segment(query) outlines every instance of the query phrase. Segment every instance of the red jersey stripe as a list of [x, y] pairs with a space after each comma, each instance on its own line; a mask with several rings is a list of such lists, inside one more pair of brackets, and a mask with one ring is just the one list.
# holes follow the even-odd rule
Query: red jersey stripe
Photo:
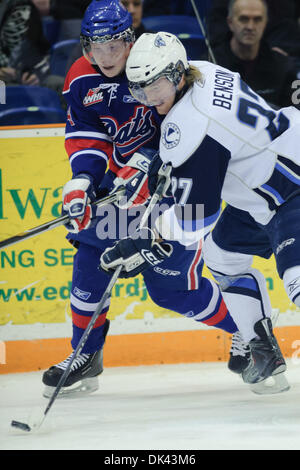
[[218, 312], [207, 320], [201, 320], [201, 322], [209, 326], [214, 326], [220, 323], [226, 316], [228, 312], [227, 306], [226, 305], [223, 299], [222, 298]]
[[194, 290], [198, 288], [197, 275], [197, 267], [201, 259], [202, 247], [202, 240], [200, 240], [198, 245], [198, 249], [195, 256], [188, 273], [189, 279], [190, 290]]

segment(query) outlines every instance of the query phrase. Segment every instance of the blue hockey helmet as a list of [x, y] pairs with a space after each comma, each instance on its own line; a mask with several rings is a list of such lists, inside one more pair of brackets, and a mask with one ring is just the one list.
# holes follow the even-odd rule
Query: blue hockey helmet
[[123, 39], [129, 42], [134, 42], [135, 37], [132, 26], [132, 16], [125, 7], [121, 4], [119, 0], [93, 0], [88, 7], [85, 12], [81, 27], [81, 35], [80, 37], [83, 48], [86, 49], [89, 44], [94, 43], [101, 43], [119, 39]]

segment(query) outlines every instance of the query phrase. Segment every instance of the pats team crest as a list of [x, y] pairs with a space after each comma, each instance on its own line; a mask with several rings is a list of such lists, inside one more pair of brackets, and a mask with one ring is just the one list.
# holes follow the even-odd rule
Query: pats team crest
[[105, 127], [107, 132], [112, 138], [118, 150], [122, 155], [124, 157], [128, 156], [151, 139], [156, 132], [156, 128], [152, 120], [152, 114], [151, 110], [147, 110], [143, 105], [136, 106], [133, 115], [127, 121], [121, 124], [118, 123], [117, 119], [110, 116], [101, 116], [101, 120]]
[[168, 123], [165, 128], [162, 136], [162, 140], [163, 144], [167, 149], [171, 149], [175, 147], [179, 144], [180, 140], [181, 133], [179, 128], [176, 124], [172, 123]]

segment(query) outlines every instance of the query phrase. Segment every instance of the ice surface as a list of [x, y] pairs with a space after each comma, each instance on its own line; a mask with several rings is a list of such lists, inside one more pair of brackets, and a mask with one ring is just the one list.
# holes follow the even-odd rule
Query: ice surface
[[291, 385], [290, 391], [278, 395], [258, 396], [252, 393], [239, 377], [228, 371], [225, 363], [203, 363], [138, 367], [106, 368], [100, 379], [100, 389], [88, 397], [56, 400], [38, 433], [26, 433], [10, 428], [11, 420], [25, 421], [47, 407], [48, 400], [42, 397], [41, 372], [20, 374], [0, 375], [0, 450], [24, 449], [31, 450], [125, 450], [194, 450], [217, 449], [300, 449], [300, 363], [288, 361], [287, 377]]

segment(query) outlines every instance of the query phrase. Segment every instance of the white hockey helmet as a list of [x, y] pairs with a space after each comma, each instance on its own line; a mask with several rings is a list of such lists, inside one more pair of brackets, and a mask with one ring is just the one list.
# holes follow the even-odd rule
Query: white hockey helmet
[[176, 88], [180, 81], [184, 73], [189, 67], [186, 51], [183, 45], [175, 35], [167, 32], [158, 32], [156, 33], [145, 33], [140, 36], [131, 49], [126, 65], [126, 72], [129, 83], [129, 88], [134, 97], [143, 103], [143, 88], [147, 87], [160, 78], [163, 77], [167, 78]]

